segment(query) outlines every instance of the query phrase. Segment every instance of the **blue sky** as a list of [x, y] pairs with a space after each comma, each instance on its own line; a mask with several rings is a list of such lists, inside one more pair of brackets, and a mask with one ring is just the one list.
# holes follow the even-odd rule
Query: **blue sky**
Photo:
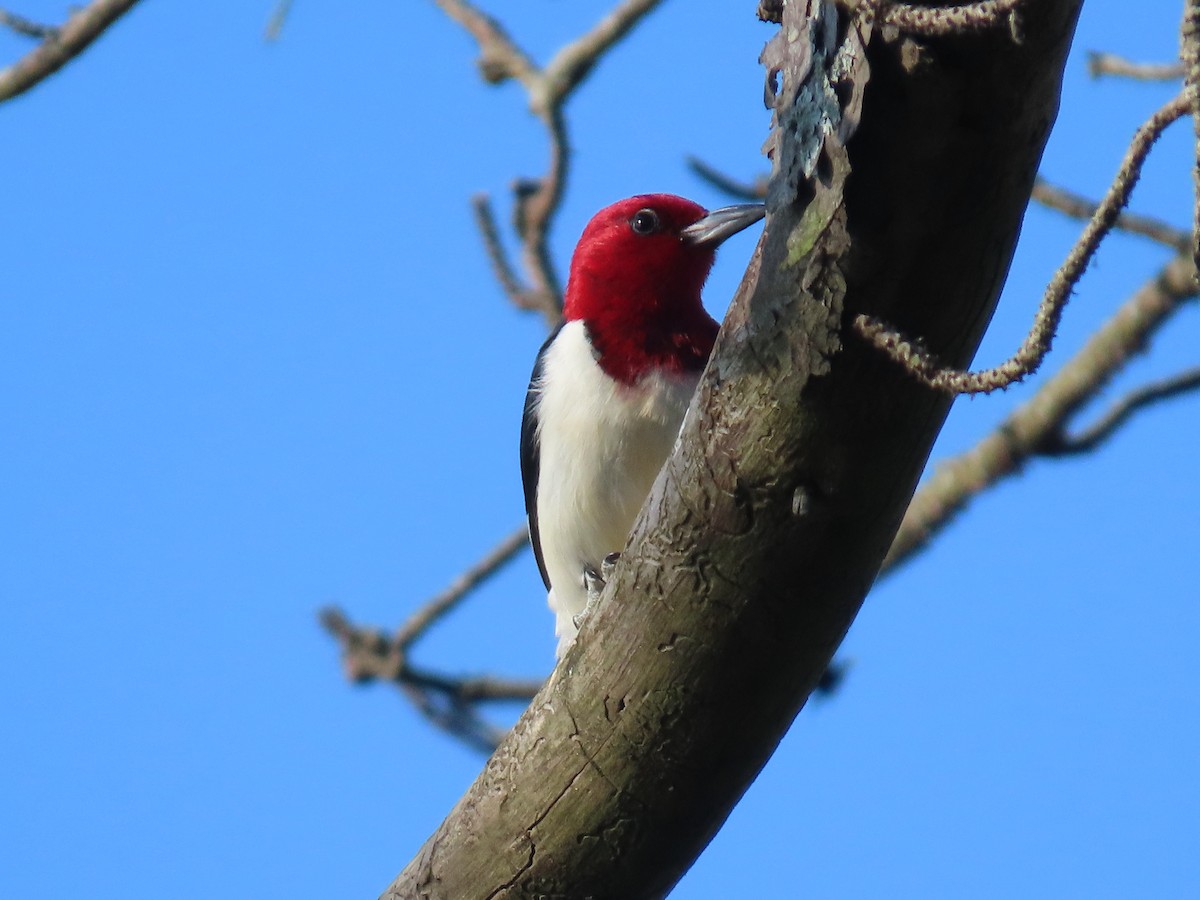
[[[260, 39], [274, 1], [209, 4], [145, 3], [59, 76], [3, 108], [6, 229], [0, 321], [0, 497], [0, 700], [5, 715], [0, 737], [0, 897], [43, 898], [83, 886], [91, 897], [374, 897], [407, 861], [480, 769], [484, 759], [427, 726], [394, 690], [347, 686], [315, 611], [336, 602], [356, 620], [393, 626], [522, 520], [516, 437], [528, 372], [544, 326], [505, 305], [471, 224], [468, 196], [486, 189], [506, 211], [508, 183], [543, 171], [546, 145], [518, 87], [481, 84], [471, 41], [427, 3], [296, 4], [280, 43]], [[1146, 413], [1090, 458], [1038, 463], [976, 504], [926, 555], [876, 588], [843, 648], [850, 674], [836, 698], [812, 704], [674, 896], [688, 900], [735, 897], [1193, 897], [1200, 894], [1197, 662], [1200, 400], [1192, 396]], [[747, 179], [765, 170], [759, 53], [770, 32], [744, 3], [700, 13], [669, 3], [601, 65], [569, 109], [576, 167], [552, 241], [562, 269], [587, 216], [615, 198], [643, 191], [677, 191], [712, 207], [726, 200], [685, 169], [687, 153]], [[553, 628], [532, 558], [526, 554], [420, 647], [422, 662], [540, 677], [553, 662]], [[1171, 95], [1171, 86], [1089, 80], [1076, 52], [1043, 173], [1072, 189], [1098, 196], [1138, 123]], [[976, 361], [989, 365], [1009, 354], [1078, 228], [1052, 213], [1032, 209], [999, 313]], [[1062, 359], [1169, 255], [1139, 238], [1119, 238], [1100, 253], [1065, 318], [1055, 356]], [[1179, 3], [1090, 0], [1076, 45], [1154, 61], [1174, 54]], [[1189, 130], [1183, 123], [1167, 134], [1132, 205], [1181, 225], [1190, 221]], [[590, 24], [609, 4], [538, 2], [504, 15], [512, 32], [539, 60]], [[1193, 304], [1105, 396], [1197, 363]], [[966, 449], [1037, 386], [957, 404], [933, 459]], [[743, 234], [725, 246], [705, 296], [719, 315], [755, 239]], [[30, 0], [16, 10], [54, 21], [64, 6]], [[27, 45], [0, 34], [0, 54], [14, 59]]]

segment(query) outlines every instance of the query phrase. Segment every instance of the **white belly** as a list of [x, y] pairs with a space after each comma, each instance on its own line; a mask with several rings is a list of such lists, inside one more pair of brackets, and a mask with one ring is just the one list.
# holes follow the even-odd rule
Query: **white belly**
[[544, 380], [539, 402], [540, 444], [537, 515], [543, 559], [551, 584], [549, 603], [556, 616], [559, 656], [577, 633], [572, 619], [585, 609], [587, 594], [583, 574], [586, 565], [598, 572], [604, 556], [623, 550], [630, 530], [654, 480], [672, 450], [699, 377], [698, 372], [679, 375], [649, 374], [634, 386], [620, 385], [603, 372], [595, 361], [581, 321], [565, 325], [544, 359]]

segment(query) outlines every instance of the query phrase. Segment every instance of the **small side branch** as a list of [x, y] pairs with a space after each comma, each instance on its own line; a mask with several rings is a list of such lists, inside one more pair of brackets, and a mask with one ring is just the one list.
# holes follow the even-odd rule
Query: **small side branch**
[[546, 66], [544, 73], [543, 95], [530, 95], [534, 111], [540, 114], [539, 106], [543, 105], [547, 108], [558, 106], [575, 90], [605, 53], [660, 4], [663, 0], [624, 0], [583, 36], [559, 50]]
[[662, 0], [624, 0], [584, 35], [561, 49], [544, 68], [539, 68], [503, 29], [499, 22], [467, 0], [436, 0], [438, 6], [472, 35], [480, 48], [479, 66], [484, 79], [494, 84], [513, 78], [525, 86], [531, 110], [545, 126], [551, 151], [547, 173], [539, 179], [520, 179], [514, 186], [514, 226], [521, 243], [521, 260], [527, 284], [522, 284], [504, 254], [490, 206], [477, 198], [473, 205], [488, 253], [505, 293], [520, 308], [540, 311], [552, 328], [561, 318], [562, 288], [549, 248], [549, 231], [561, 202], [569, 171], [570, 145], [564, 114], [566, 102], [603, 56], [618, 41], [660, 4]]
[[1170, 378], [1150, 383], [1127, 394], [1111, 406], [1104, 415], [1089, 427], [1073, 435], [1061, 432], [1052, 435], [1037, 449], [1041, 455], [1050, 456], [1076, 455], [1092, 451], [1109, 438], [1135, 413], [1146, 408], [1200, 389], [1200, 367], [1195, 367]]
[[760, 177], [753, 182], [745, 182], [737, 180], [716, 169], [697, 157], [689, 156], [686, 160], [687, 164], [697, 176], [719, 190], [733, 198], [749, 201], [762, 201], [766, 195], [767, 181], [766, 177]]
[[1196, 269], [1188, 252], [1177, 256], [1144, 285], [1087, 341], [1086, 345], [1005, 421], [971, 450], [939, 465], [933, 476], [918, 490], [909, 507], [883, 566], [889, 573], [920, 551], [981, 493], [1020, 470], [1029, 459], [1041, 453], [1066, 426], [1072, 416], [1119, 372], [1133, 356], [1144, 350], [1152, 338], [1187, 301], [1197, 297]]
[[1185, 74], [1186, 91], [1191, 97], [1194, 123], [1195, 143], [1194, 149], [1195, 159], [1193, 167], [1194, 198], [1192, 246], [1193, 259], [1200, 271], [1200, 0], [1186, 0], [1184, 14], [1181, 26], [1181, 59]]
[[48, 26], [0, 9], [0, 24], [17, 34], [39, 40], [56, 39], [59, 35], [60, 28], [53, 26]]
[[1048, 285], [1030, 331], [1013, 357], [995, 368], [972, 372], [944, 367], [937, 358], [913, 340], [874, 317], [859, 314], [852, 323], [856, 332], [905, 368], [912, 375], [931, 388], [953, 394], [990, 392], [1019, 382], [1037, 369], [1049, 351], [1066, 303], [1102, 240], [1111, 230], [1128, 200], [1146, 159], [1156, 140], [1168, 125], [1192, 111], [1194, 101], [1191, 91], [1185, 91], [1157, 111], [1138, 130], [1114, 180], [1079, 239]]
[[496, 547], [457, 578], [447, 589], [429, 600], [390, 636], [379, 629], [354, 626], [340, 610], [328, 608], [319, 615], [322, 625], [339, 643], [346, 678], [358, 684], [382, 680], [396, 684], [432, 723], [474, 747], [490, 751], [503, 734], [487, 722], [481, 711], [481, 704], [506, 701], [528, 701], [540, 687], [540, 681], [489, 676], [452, 676], [417, 667], [411, 663], [411, 649], [432, 627], [529, 544], [527, 528], [520, 527], [499, 543]]
[[511, 302], [520, 309], [528, 310], [540, 308], [540, 302], [520, 282], [513, 269], [500, 237], [489, 197], [483, 192], [472, 197], [471, 204], [477, 226], [481, 233], [488, 256], [493, 268], [493, 273]]
[[326, 609], [321, 614], [321, 621], [326, 630], [338, 640], [347, 677], [358, 684], [381, 679], [395, 683], [433, 724], [474, 747], [490, 753], [504, 733], [487, 722], [480, 710], [480, 703], [502, 701], [528, 701], [540, 687], [540, 681], [503, 679], [488, 676], [450, 677], [413, 666], [395, 641], [376, 629], [353, 626], [339, 609]]
[[405, 651], [435, 623], [451, 611], [471, 592], [485, 582], [529, 545], [529, 532], [524, 525], [511, 533], [486, 555], [454, 580], [447, 589], [433, 598], [409, 618], [403, 627], [397, 631], [393, 641], [401, 651]]
[[[1124, 212], [1116, 218], [1113, 230], [1143, 236], [1169, 247], [1177, 252], [1188, 252], [1192, 242], [1191, 235], [1156, 218]], [[1086, 221], [1096, 215], [1098, 204], [1080, 195], [1053, 184], [1039, 177], [1035, 183], [1031, 198], [1046, 207], [1062, 213], [1070, 217]]]
[[533, 86], [540, 74], [533, 62], [511, 39], [497, 20], [482, 11], [466, 0], [434, 0], [448, 16], [461, 25], [472, 35], [480, 49], [481, 55], [478, 63], [482, 77], [491, 84], [500, 83], [510, 78], [518, 79], [528, 88]]
[[1087, 59], [1087, 69], [1090, 77], [1114, 76], [1147, 81], [1171, 81], [1183, 78], [1185, 74], [1184, 66], [1181, 62], [1165, 63], [1136, 63], [1113, 53], [1089, 52]]
[[47, 28], [44, 39], [36, 48], [12, 65], [0, 70], [0, 102], [11, 99], [25, 92], [51, 75], [81, 53], [113, 23], [135, 5], [139, 0], [96, 0], [73, 13], [61, 28], [53, 29]]
[[264, 41], [273, 42], [279, 39], [292, 7], [292, 0], [279, 0], [273, 11], [264, 30]]

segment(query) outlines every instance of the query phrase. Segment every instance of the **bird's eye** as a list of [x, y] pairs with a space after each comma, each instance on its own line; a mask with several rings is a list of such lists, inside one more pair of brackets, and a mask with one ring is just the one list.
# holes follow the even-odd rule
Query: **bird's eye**
[[648, 235], [657, 232], [660, 228], [660, 222], [658, 214], [653, 209], [645, 208], [637, 212], [630, 220], [630, 226], [635, 233], [641, 235]]

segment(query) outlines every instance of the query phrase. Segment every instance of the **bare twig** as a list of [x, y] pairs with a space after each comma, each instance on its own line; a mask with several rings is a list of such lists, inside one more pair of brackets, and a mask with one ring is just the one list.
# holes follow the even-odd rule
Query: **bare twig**
[[[1117, 230], [1146, 237], [1180, 252], [1189, 251], [1192, 242], [1191, 235], [1156, 218], [1124, 212], [1117, 217], [1113, 227]], [[1085, 220], [1091, 219], [1097, 212], [1097, 204], [1089, 199], [1053, 184], [1039, 177], [1035, 183], [1032, 194], [1032, 199], [1051, 209], [1061, 212], [1070, 217]]]
[[525, 87], [532, 112], [544, 123], [550, 143], [550, 164], [543, 178], [519, 180], [515, 186], [514, 226], [521, 240], [521, 258], [528, 286], [521, 285], [502, 251], [490, 210], [477, 199], [474, 209], [492, 261], [506, 294], [522, 309], [538, 309], [552, 327], [561, 317], [562, 289], [548, 245], [549, 231], [560, 204], [569, 169], [570, 145], [563, 112], [566, 102], [607, 50], [659, 4], [662, 0], [625, 0], [580, 38], [564, 47], [541, 69], [509, 36], [500, 23], [467, 0], [435, 0], [439, 6], [474, 37], [481, 51], [479, 66], [484, 79], [493, 83], [515, 78]]
[[531, 94], [531, 105], [539, 115], [553, 107], [561, 107], [562, 103], [584, 80], [605, 52], [609, 49], [660, 4], [663, 0], [623, 0], [585, 35], [560, 49], [544, 68], [543, 94]]
[[1193, 104], [1191, 92], [1185, 91], [1158, 110], [1138, 130], [1117, 174], [1104, 198], [1065, 261], [1051, 279], [1035, 317], [1034, 325], [1013, 357], [995, 368], [973, 372], [943, 367], [937, 358], [903, 335], [874, 317], [858, 315], [852, 325], [859, 334], [906, 368], [912, 375], [929, 387], [949, 393], [986, 393], [1012, 385], [1035, 371], [1047, 354], [1071, 291], [1075, 287], [1103, 238], [1112, 228], [1119, 214], [1127, 202], [1153, 144], [1168, 125], [1190, 112]]
[[410, 661], [411, 648], [434, 624], [451, 611], [477, 587], [498, 571], [529, 544], [527, 528], [521, 527], [513, 532], [482, 559], [457, 578], [446, 590], [434, 597], [414, 613], [399, 630], [390, 636], [377, 629], [356, 627], [337, 609], [323, 610], [321, 624], [339, 641], [346, 678], [358, 683], [380, 680], [396, 684], [432, 723], [471, 745], [489, 751], [503, 735], [485, 720], [478, 707], [485, 702], [529, 700], [540, 686], [540, 681], [489, 676], [451, 676], [416, 667]]
[[390, 638], [377, 629], [355, 627], [337, 608], [322, 611], [321, 621], [326, 630], [338, 640], [347, 677], [358, 684], [382, 679], [397, 684], [423, 714], [434, 724], [473, 746], [486, 750], [493, 748], [503, 733], [484, 720], [479, 707], [482, 702], [526, 701], [535, 694], [542, 682], [528, 679], [507, 679], [488, 676], [449, 676], [412, 666], [398, 636]]
[[973, 449], [938, 466], [932, 478], [916, 492], [883, 567], [889, 572], [918, 552], [978, 495], [1019, 470], [1029, 458], [1041, 452], [1048, 440], [1134, 356], [1186, 301], [1197, 296], [1196, 270], [1189, 254], [1179, 254], [1137, 292], [1088, 341], [1083, 348], [1028, 400]]
[[84, 50], [114, 22], [136, 4], [139, 0], [96, 0], [72, 13], [65, 24], [53, 34], [48, 35], [36, 48], [12, 65], [0, 70], [0, 102], [8, 100], [25, 92], [55, 72]]
[[275, 41], [279, 38], [292, 6], [292, 0], [279, 0], [270, 17], [264, 32], [264, 39], [269, 42]]
[[1038, 449], [1040, 455], [1053, 456], [1076, 455], [1092, 451], [1116, 432], [1135, 412], [1175, 397], [1200, 389], [1200, 367], [1195, 367], [1173, 377], [1148, 384], [1127, 394], [1111, 406], [1102, 417], [1085, 429], [1073, 435], [1060, 432], [1050, 435]]
[[764, 199], [766, 195], [767, 179], [764, 175], [751, 182], [745, 182], [737, 180], [723, 173], [696, 157], [690, 155], [686, 160], [687, 164], [696, 175], [717, 189], [729, 195], [733, 198], [751, 201]]
[[566, 182], [570, 158], [568, 138], [561, 107], [555, 104], [543, 119], [550, 143], [550, 162], [547, 174], [541, 180], [519, 180], [514, 187], [514, 225], [522, 241], [522, 261], [532, 283], [531, 296], [539, 300], [549, 327], [554, 327], [559, 320], [562, 304], [562, 287], [550, 252], [548, 238], [553, 218], [560, 204]]
[[523, 525], [507, 536], [494, 549], [456, 578], [447, 589], [433, 598], [409, 618], [392, 640], [401, 652], [406, 652], [414, 641], [424, 634], [428, 628], [449, 612], [473, 590], [498, 571], [522, 550], [529, 546], [529, 535], [527, 527]]
[[56, 39], [59, 34], [59, 27], [42, 24], [10, 12], [0, 9], [0, 24], [18, 34], [39, 40]]
[[1179, 62], [1167, 63], [1137, 63], [1115, 54], [1099, 52], [1089, 52], [1087, 56], [1087, 73], [1093, 78], [1104, 76], [1112, 76], [1151, 81], [1168, 81], [1182, 79], [1185, 73], [1183, 64]]
[[1192, 245], [1193, 259], [1200, 270], [1200, 0], [1186, 0], [1185, 9], [1181, 27], [1181, 59], [1186, 72], [1186, 87], [1191, 96], [1195, 138], [1193, 171], [1194, 197]]
[[477, 225], [483, 238], [486, 251], [493, 268], [493, 273], [512, 303], [520, 309], [539, 309], [540, 304], [519, 281], [514, 271], [501, 241], [489, 197], [482, 192], [472, 197], [471, 203]]
[[467, 0], [434, 0], [447, 15], [465, 28], [477, 42], [481, 52], [479, 66], [482, 76], [490, 83], [499, 83], [510, 78], [517, 78], [528, 90], [533, 87], [539, 75], [538, 69], [532, 61], [509, 37], [498, 21], [480, 10]]

